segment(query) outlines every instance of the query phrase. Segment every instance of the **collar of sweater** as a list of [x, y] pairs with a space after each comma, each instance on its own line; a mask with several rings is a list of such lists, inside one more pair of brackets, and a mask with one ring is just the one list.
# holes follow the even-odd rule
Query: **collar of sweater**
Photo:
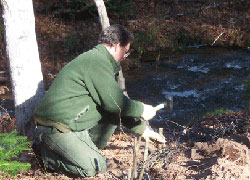
[[107, 57], [110, 61], [110, 63], [111, 63], [115, 73], [119, 72], [120, 70], [120, 64], [116, 62], [116, 60], [114, 58], [109, 52], [104, 45], [100, 44], [99, 43], [96, 47], [99, 51]]

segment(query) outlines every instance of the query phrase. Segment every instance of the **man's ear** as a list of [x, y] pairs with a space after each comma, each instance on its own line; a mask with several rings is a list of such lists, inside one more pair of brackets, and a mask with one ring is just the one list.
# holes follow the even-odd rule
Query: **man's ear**
[[115, 52], [117, 52], [120, 45], [120, 43], [116, 44], [114, 44]]

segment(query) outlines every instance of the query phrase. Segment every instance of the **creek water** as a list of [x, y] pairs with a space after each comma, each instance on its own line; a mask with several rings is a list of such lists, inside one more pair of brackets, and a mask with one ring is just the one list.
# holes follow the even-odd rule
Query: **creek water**
[[243, 94], [245, 90], [242, 82], [247, 79], [250, 74], [250, 50], [233, 50], [217, 48], [203, 48], [201, 49], [191, 49], [184, 53], [179, 55], [162, 57], [158, 63], [158, 64], [150, 62], [144, 63], [140, 69], [133, 70], [125, 75], [126, 79], [126, 86], [128, 93], [131, 98], [136, 99], [155, 106], [165, 101], [166, 96], [172, 96], [174, 101], [174, 108], [171, 114], [161, 109], [157, 114], [157, 116], [150, 122], [162, 124], [163, 121], [166, 125], [166, 120], [171, 120], [179, 124], [184, 125], [191, 123], [193, 119], [198, 118], [208, 112], [212, 112], [219, 109], [238, 111], [246, 108], [245, 100]]

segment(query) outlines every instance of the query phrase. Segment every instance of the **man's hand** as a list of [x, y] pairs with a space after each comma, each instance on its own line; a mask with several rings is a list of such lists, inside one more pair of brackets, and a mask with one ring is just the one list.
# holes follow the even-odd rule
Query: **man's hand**
[[154, 130], [149, 129], [149, 127], [146, 127], [146, 128], [143, 134], [142, 133], [142, 138], [143, 136], [146, 140], [146, 138], [150, 138], [157, 141], [158, 142], [163, 143], [167, 142], [165, 141], [165, 137], [160, 135], [160, 134], [153, 131]]
[[154, 107], [150, 105], [144, 104], [143, 103], [144, 108], [143, 113], [141, 116], [144, 120], [149, 120], [153, 118], [156, 114], [156, 111]]

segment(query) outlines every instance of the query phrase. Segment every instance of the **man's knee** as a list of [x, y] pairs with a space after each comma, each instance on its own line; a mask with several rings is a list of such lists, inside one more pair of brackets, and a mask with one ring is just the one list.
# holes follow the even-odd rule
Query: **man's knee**
[[97, 160], [96, 158], [90, 159], [88, 160], [90, 161], [86, 161], [83, 163], [75, 163], [75, 164], [68, 160], [60, 156], [54, 152], [43, 147], [42, 150], [42, 158], [44, 163], [45, 169], [50, 170], [56, 172], [63, 173], [69, 176], [77, 177], [81, 177], [94, 176], [97, 174], [103, 173], [106, 171], [107, 167], [105, 159], [100, 158]]
[[98, 173], [102, 173], [106, 171], [107, 165], [106, 167], [106, 162], [104, 156], [99, 152], [97, 148], [92, 141], [88, 134], [88, 131], [80, 131], [82, 132], [64, 133], [42, 134], [41, 138], [42, 154], [42, 158], [44, 162], [45, 167], [54, 171], [69, 174], [76, 176], [80, 176], [84, 177], [89, 176], [93, 176]]

